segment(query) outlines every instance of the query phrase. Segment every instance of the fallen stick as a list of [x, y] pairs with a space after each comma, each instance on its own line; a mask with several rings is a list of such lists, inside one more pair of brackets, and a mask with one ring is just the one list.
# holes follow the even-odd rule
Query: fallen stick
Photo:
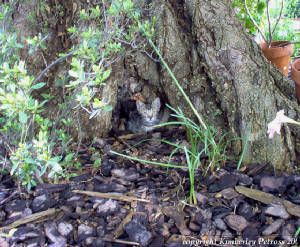
[[109, 242], [122, 243], [120, 244], [135, 245], [140, 246], [140, 244], [136, 242], [122, 240], [116, 239], [111, 239], [103, 238], [104, 241]]
[[143, 202], [150, 203], [150, 200], [142, 199], [130, 196], [126, 196], [121, 194], [109, 193], [105, 193], [89, 191], [75, 190], [74, 190], [71, 192], [81, 194], [89, 196], [99, 197], [116, 200], [124, 201], [128, 202], [137, 201]]
[[300, 217], [300, 206], [296, 205], [289, 201], [276, 197], [269, 193], [264, 192], [259, 190], [252, 189], [242, 186], [235, 186], [235, 190], [240, 193], [248, 197], [261, 202], [265, 204], [269, 204], [278, 202], [282, 203], [285, 207], [288, 213], [295, 216]]
[[6, 226], [0, 228], [0, 231], [11, 230], [9, 229], [15, 228], [21, 225], [22, 225], [39, 220], [47, 216], [53, 215], [54, 214], [60, 210], [58, 209], [52, 208], [41, 212], [30, 215], [20, 219]]

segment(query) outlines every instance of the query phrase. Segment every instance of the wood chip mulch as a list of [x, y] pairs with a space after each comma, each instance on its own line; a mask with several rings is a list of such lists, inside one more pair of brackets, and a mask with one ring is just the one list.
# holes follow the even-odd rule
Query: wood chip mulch
[[[99, 168], [94, 168], [88, 152], [81, 152], [84, 163], [82, 172], [79, 176], [71, 178], [69, 182], [61, 181], [56, 184], [42, 184], [32, 189], [29, 193], [24, 190], [20, 193], [14, 180], [8, 175], [0, 175], [0, 247], [63, 247], [72, 246], [105, 247], [139, 246], [148, 247], [219, 246], [275, 246], [299, 246], [300, 240], [293, 236], [300, 225], [300, 176], [296, 174], [284, 174], [274, 175], [272, 167], [268, 164], [253, 164], [242, 168], [240, 172], [236, 171], [236, 163], [229, 163], [204, 177], [201, 171], [195, 172], [195, 186], [197, 205], [192, 205], [188, 199], [190, 186], [188, 169], [176, 169], [144, 164], [115, 155], [110, 150], [121, 151], [125, 154], [144, 159], [167, 163], [173, 148], [158, 140], [142, 141], [148, 138], [164, 139], [184, 145], [189, 145], [184, 139], [184, 130], [179, 128], [157, 129], [152, 133], [138, 135], [125, 135], [114, 138], [100, 139], [93, 145], [97, 151], [101, 153], [102, 162]], [[171, 164], [186, 165], [184, 153], [179, 151], [172, 158]], [[202, 157], [204, 162], [207, 157]]]

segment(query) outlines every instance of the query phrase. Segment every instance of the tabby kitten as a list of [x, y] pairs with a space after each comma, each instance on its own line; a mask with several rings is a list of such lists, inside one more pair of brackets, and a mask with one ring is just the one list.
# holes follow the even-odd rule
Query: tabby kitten
[[145, 104], [137, 99], [136, 104], [137, 110], [129, 113], [129, 119], [127, 125], [127, 129], [134, 133], [143, 132], [148, 132], [153, 130], [155, 125], [160, 123], [160, 118], [159, 114], [161, 106], [160, 98], [155, 98], [152, 104]]

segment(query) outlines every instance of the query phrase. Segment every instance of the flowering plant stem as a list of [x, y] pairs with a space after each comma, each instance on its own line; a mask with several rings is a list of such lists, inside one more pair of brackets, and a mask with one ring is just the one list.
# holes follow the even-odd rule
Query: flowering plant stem
[[184, 97], [187, 103], [188, 103], [192, 110], [195, 115], [205, 130], [208, 128], [197, 111], [193, 105], [189, 98], [186, 94], [183, 89], [178, 82], [176, 78], [170, 69], [167, 64], [164, 60], [160, 53], [150, 38], [148, 38], [148, 40], [151, 45], [155, 51], [157, 55], [158, 55], [162, 63], [167, 70], [172, 79]]

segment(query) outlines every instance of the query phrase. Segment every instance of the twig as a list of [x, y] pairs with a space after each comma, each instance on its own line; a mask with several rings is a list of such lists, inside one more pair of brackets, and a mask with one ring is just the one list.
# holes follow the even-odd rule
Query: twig
[[268, 205], [272, 203], [281, 203], [286, 209], [288, 213], [294, 216], [300, 217], [300, 206], [293, 203], [287, 200], [282, 199], [271, 194], [259, 190], [253, 189], [248, 188], [243, 186], [235, 186], [235, 190], [239, 193], [244, 195], [249, 198], [256, 200]]
[[116, 239], [122, 235], [124, 230], [123, 228], [127, 223], [131, 221], [132, 218], [135, 213], [135, 212], [131, 210], [129, 213], [122, 221], [114, 232], [113, 235], [114, 235], [114, 239]]
[[[283, 9], [283, 0], [282, 1], [281, 8], [280, 12], [279, 17], [276, 22], [276, 23], [272, 32], [272, 34], [270, 38], [270, 46], [272, 41], [273, 35], [281, 18]], [[271, 32], [271, 28], [269, 28], [269, 32]]]
[[75, 104], [73, 100], [78, 92], [82, 89], [81, 85], [80, 87], [76, 88], [73, 93], [72, 96], [72, 100], [69, 101], [66, 106], [58, 116], [52, 127], [51, 133], [49, 139], [51, 142], [54, 137], [57, 124], [61, 122], [61, 120], [65, 115], [68, 112], [66, 111], [70, 111], [70, 108], [72, 108], [74, 104]]
[[64, 56], [59, 58], [55, 61], [53, 62], [43, 70], [37, 78], [33, 81], [32, 86], [36, 84], [48, 70], [56, 64], [60, 62], [68, 57], [72, 55], [76, 52], [80, 50], [79, 49], [77, 50], [76, 50]]
[[0, 228], [0, 231], [9, 230], [13, 228], [15, 228], [21, 225], [22, 225], [39, 220], [44, 217], [52, 215], [59, 211], [59, 209], [52, 208], [48, 209], [48, 210], [33, 214], [29, 216], [27, 216], [18, 220], [17, 220], [11, 224]]
[[[281, 18], [283, 7], [283, 0], [281, 0], [281, 7], [280, 11], [279, 16], [275, 24], [274, 28], [270, 37], [270, 45], [269, 43], [268, 48], [270, 48], [272, 41], [274, 33]], [[271, 33], [271, 25], [269, 28], [269, 33]]]
[[269, 0], [266, 1], [267, 7], [267, 15], [268, 23], [269, 35], [269, 39], [267, 43], [268, 44], [268, 48], [270, 48], [272, 40], [271, 24], [269, 13]]
[[188, 170], [188, 167], [179, 165], [168, 164], [157, 162], [146, 160], [141, 159], [127, 155], [125, 155], [121, 153], [116, 152], [112, 150], [110, 152], [111, 154], [115, 154], [119, 156], [127, 158], [131, 160], [134, 160], [142, 163], [151, 164], [164, 167], [176, 168], [185, 169], [183, 170]]
[[125, 140], [117, 137], [115, 137], [118, 141], [122, 143], [129, 149], [131, 149], [137, 151], [137, 149], [133, 146], [129, 145]]
[[4, 205], [3, 204], [8, 202], [14, 198], [18, 193], [18, 191], [14, 191], [11, 195], [6, 198], [4, 198], [4, 199], [0, 201], [0, 205]]
[[[187, 95], [184, 91], [183, 89], [174, 75], [165, 61], [151, 39], [151, 38], [148, 37], [148, 40], [150, 44], [155, 51], [161, 61], [163, 65], [167, 70], [170, 76], [177, 87], [183, 96], [185, 100], [188, 104], [196, 117], [205, 130], [209, 129], [208, 128], [204, 121], [202, 119], [200, 115]], [[213, 139], [213, 143], [215, 144], [215, 142]], [[145, 34], [145, 31], [144, 32]]]
[[88, 196], [101, 197], [109, 199], [124, 201], [128, 202], [137, 201], [143, 202], [150, 203], [150, 201], [145, 199], [142, 199], [130, 196], [126, 196], [121, 194], [109, 193], [103, 193], [90, 191], [74, 190], [71, 192], [86, 195]]
[[269, 49], [270, 47], [272, 42], [273, 36], [274, 33], [281, 18], [283, 9], [283, 0], [282, 0], [281, 11], [280, 9], [280, 14], [272, 31], [271, 28], [271, 23], [269, 13], [269, 0], [267, 0], [267, 16], [268, 22], [269, 36], [269, 40], [267, 40], [267, 39], [261, 29], [260, 29], [258, 25], [252, 16], [247, 6], [247, 4], [246, 0], [244, 0], [244, 3], [246, 11], [252, 22], [258, 30], [265, 42], [267, 43]]
[[252, 15], [251, 15], [249, 10], [247, 6], [246, 0], [244, 0], [244, 3], [246, 11], [252, 22], [258, 30], [265, 42], [268, 43], [268, 42], [264, 34], [260, 28], [259, 27], [255, 20], [253, 19]]
[[121, 240], [117, 239], [113, 239], [103, 238], [104, 241], [109, 242], [122, 243], [120, 244], [135, 245], [140, 246], [140, 244], [136, 242]]
[[78, 126], [79, 131], [78, 136], [79, 140], [78, 141], [75, 157], [79, 156], [78, 155], [79, 151], [82, 141], [82, 135], [81, 126], [79, 118], [79, 113], [77, 109], [76, 112], [77, 114], [76, 115]]
[[[132, 44], [132, 43], [126, 41], [118, 38], [114, 38], [115, 40], [120, 42], [133, 48], [133, 52], [134, 51], [138, 50], [138, 47], [136, 47], [133, 45]], [[142, 50], [139, 51], [143, 53], [144, 53], [152, 60], [157, 63], [160, 63], [160, 60], [158, 59], [153, 58], [151, 54], [150, 54], [144, 49]]]
[[119, 136], [115, 136], [115, 138], [122, 139], [130, 140], [144, 135], [146, 134], [141, 132], [140, 133], [128, 134]]

